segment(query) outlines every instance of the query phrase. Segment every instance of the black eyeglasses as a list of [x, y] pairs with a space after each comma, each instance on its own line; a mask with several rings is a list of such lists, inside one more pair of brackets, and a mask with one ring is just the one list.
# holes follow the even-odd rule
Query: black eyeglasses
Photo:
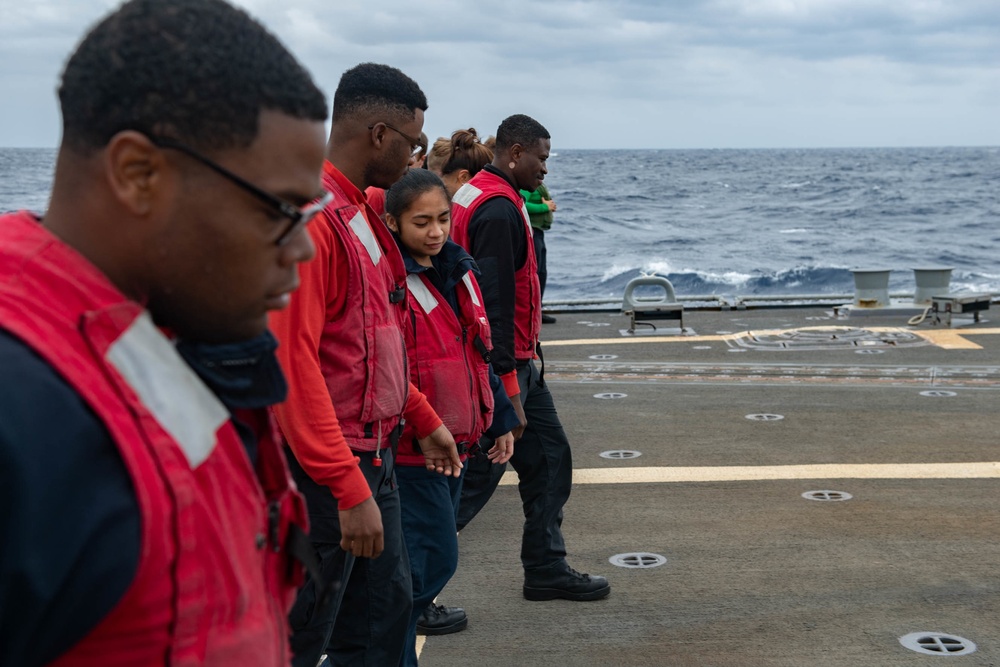
[[[401, 135], [405, 139], [408, 141], [411, 147], [411, 157], [427, 151], [427, 147], [419, 138], [415, 138], [405, 133], [399, 129], [382, 121], [382, 124], [389, 129], [393, 130]], [[368, 130], [372, 130], [376, 124], [368, 125]]]
[[161, 148], [177, 150], [198, 161], [250, 193], [288, 218], [289, 222], [276, 239], [275, 245], [283, 246], [301, 229], [331, 202], [333, 198], [332, 193], [326, 191], [317, 199], [304, 206], [297, 206], [260, 188], [230, 171], [186, 144], [173, 139], [162, 137], [149, 137], [153, 144]]

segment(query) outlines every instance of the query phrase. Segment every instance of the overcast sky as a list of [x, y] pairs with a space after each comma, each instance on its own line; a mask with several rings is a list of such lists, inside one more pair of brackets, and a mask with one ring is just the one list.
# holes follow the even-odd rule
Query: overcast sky
[[[383, 62], [401, 68], [421, 85], [430, 103], [425, 128], [431, 138], [473, 125], [485, 136], [511, 113], [527, 113], [542, 122], [553, 136], [553, 148], [697, 148], [1000, 145], [1000, 0], [615, 0], [237, 0], [281, 38], [312, 72], [318, 83], [331, 97], [341, 73], [361, 61]], [[55, 90], [63, 63], [87, 27], [119, 3], [109, 0], [0, 0], [0, 146], [54, 147], [59, 141], [59, 120]]]

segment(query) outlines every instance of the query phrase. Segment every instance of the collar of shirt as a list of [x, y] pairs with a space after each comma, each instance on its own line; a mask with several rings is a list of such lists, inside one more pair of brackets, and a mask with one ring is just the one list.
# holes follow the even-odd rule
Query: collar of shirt
[[508, 176], [507, 174], [491, 164], [484, 165], [484, 170], [492, 174], [500, 177], [505, 180], [516, 193], [524, 199], [516, 185]]
[[335, 181], [351, 203], [363, 209], [368, 205], [367, 200], [363, 192], [356, 187], [342, 172], [329, 161], [324, 161], [323, 169], [325, 174]]
[[324, 161], [324, 173], [335, 182], [347, 198], [349, 203], [359, 208], [370, 227], [376, 222], [381, 223], [381, 219], [377, 212], [370, 205], [365, 194], [354, 185], [338, 168], [328, 161]]

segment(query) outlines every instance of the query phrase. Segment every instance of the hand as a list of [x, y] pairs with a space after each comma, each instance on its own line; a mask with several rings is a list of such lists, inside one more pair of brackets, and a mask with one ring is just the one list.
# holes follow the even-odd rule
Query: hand
[[340, 546], [344, 551], [352, 554], [356, 557], [377, 558], [382, 552], [384, 548], [384, 536], [381, 513], [373, 497], [370, 497], [358, 505], [349, 509], [339, 511], [339, 515], [342, 537]]
[[425, 458], [425, 466], [427, 470], [437, 472], [446, 476], [459, 477], [463, 468], [454, 438], [443, 424], [425, 438], [418, 439], [419, 446]]
[[513, 433], [509, 432], [495, 439], [493, 447], [491, 447], [487, 454], [488, 459], [495, 464], [503, 464], [508, 462], [512, 455], [514, 450], [514, 438]]
[[557, 204], [552, 200], [543, 200], [543, 201], [547, 206], [550, 212], [555, 212], [557, 209]]
[[519, 420], [519, 425], [512, 429], [511, 432], [515, 441], [520, 439], [527, 425], [527, 421], [521, 401], [521, 394], [517, 394], [517, 395], [509, 397]]

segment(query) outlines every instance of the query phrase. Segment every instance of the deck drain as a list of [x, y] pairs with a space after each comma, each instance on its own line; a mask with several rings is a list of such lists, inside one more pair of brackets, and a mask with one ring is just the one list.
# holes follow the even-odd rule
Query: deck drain
[[610, 354], [598, 354], [589, 356], [589, 359], [594, 360], [601, 360], [599, 361], [608, 360], [613, 360], [618, 358], [618, 355]]
[[821, 501], [845, 501], [853, 498], [852, 494], [845, 492], [829, 490], [815, 490], [803, 493], [802, 497], [810, 500]]
[[913, 651], [927, 655], [949, 655], [954, 656], [971, 654], [977, 650], [976, 644], [969, 640], [958, 636], [934, 632], [916, 632], [903, 636], [899, 640], [903, 646]]
[[641, 452], [633, 450], [608, 450], [600, 453], [600, 457], [608, 459], [622, 460], [629, 459], [633, 459], [641, 456]]
[[758, 414], [749, 414], [744, 417], [749, 420], [760, 421], [777, 421], [785, 419], [783, 415], [764, 413]]
[[627, 397], [627, 394], [618, 392], [606, 392], [604, 393], [599, 393], [594, 395], [594, 398], [601, 399], [619, 399]]
[[641, 552], [636, 553], [625, 553], [615, 555], [609, 558], [609, 562], [620, 567], [635, 569], [644, 569], [656, 567], [667, 563], [667, 558], [661, 555], [657, 554]]
[[930, 397], [953, 397], [958, 396], [956, 392], [941, 390], [929, 390], [921, 392], [920, 393], [921, 396]]

